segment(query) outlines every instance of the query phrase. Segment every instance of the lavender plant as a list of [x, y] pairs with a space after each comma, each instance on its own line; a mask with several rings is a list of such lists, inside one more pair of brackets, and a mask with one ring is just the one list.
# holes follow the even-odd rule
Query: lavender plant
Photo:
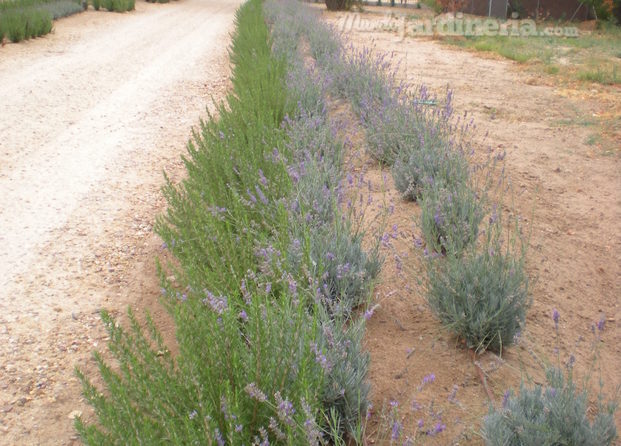
[[79, 418], [75, 424], [85, 444], [153, 444], [168, 441], [178, 444], [210, 443], [217, 444], [250, 444], [256, 438], [282, 444], [314, 444], [305, 426], [314, 424], [319, 415], [323, 372], [312, 348], [318, 336], [318, 327], [302, 305], [295, 305], [291, 299], [267, 297], [253, 282], [247, 281], [247, 303], [234, 305], [235, 299], [208, 291], [189, 292], [186, 299], [175, 304], [174, 311], [180, 352], [174, 360], [151, 322], [150, 326], [151, 338], [146, 337], [135, 318], [130, 314], [131, 330], [126, 332], [107, 315], [103, 315], [110, 337], [110, 350], [119, 364], [118, 371], [109, 366], [99, 354], [95, 356], [107, 391], [105, 396], [83, 374], [77, 373], [84, 385], [84, 393], [99, 418], [99, 425], [87, 425]]
[[588, 393], [584, 390], [578, 390], [574, 382], [571, 367], [566, 371], [556, 367], [550, 367], [546, 372], [546, 385], [529, 387], [522, 383], [519, 394], [515, 395], [508, 390], [500, 409], [491, 408], [483, 423], [483, 437], [487, 445], [540, 445], [544, 446], [561, 445], [601, 446], [614, 444], [617, 435], [614, 417], [617, 405], [613, 402], [604, 405], [603, 399], [599, 398], [597, 414], [590, 420], [588, 414]]
[[460, 338], [464, 340], [467, 346], [477, 352], [481, 352], [487, 349], [498, 352], [513, 342], [514, 337], [521, 329], [524, 323], [526, 311], [530, 304], [528, 289], [528, 279], [524, 267], [526, 249], [517, 226], [509, 235], [508, 240], [502, 240], [503, 223], [499, 217], [489, 223], [482, 241], [465, 249], [463, 253], [448, 252], [446, 257], [428, 256], [427, 268], [428, 276], [427, 300], [432, 310], [446, 327]]
[[370, 386], [367, 380], [367, 374], [369, 363], [369, 354], [363, 350], [362, 341], [364, 334], [365, 324], [364, 317], [354, 320], [331, 316], [328, 311], [323, 311], [321, 317], [321, 334], [317, 349], [317, 357], [324, 368], [326, 372], [324, 384], [322, 389], [321, 400], [325, 409], [324, 415], [331, 414], [332, 421], [337, 421], [338, 429], [332, 429], [330, 436], [334, 438], [341, 438], [352, 437], [369, 406], [368, 397]]

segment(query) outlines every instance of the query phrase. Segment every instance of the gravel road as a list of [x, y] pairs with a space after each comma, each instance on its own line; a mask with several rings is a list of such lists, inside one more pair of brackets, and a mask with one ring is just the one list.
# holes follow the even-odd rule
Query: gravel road
[[91, 352], [106, 343], [97, 312], [103, 307], [121, 315], [127, 305], [142, 305], [155, 300], [157, 281], [152, 264], [160, 245], [152, 230], [154, 219], [165, 207], [160, 191], [164, 169], [178, 179], [184, 170], [179, 159], [190, 133], [212, 99], [221, 99], [228, 85], [227, 46], [238, 1], [210, 0], [186, 0], [157, 6], [138, 1], [135, 12], [120, 14], [90, 11], [56, 22], [54, 32], [43, 38], [0, 48], [0, 444], [72, 444], [77, 441], [72, 420], [77, 414], [90, 415], [72, 370], [78, 365], [92, 371]]

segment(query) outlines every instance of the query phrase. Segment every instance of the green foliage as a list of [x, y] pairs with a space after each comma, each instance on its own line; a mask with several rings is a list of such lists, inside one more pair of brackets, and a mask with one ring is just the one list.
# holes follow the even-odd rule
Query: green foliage
[[510, 392], [506, 392], [502, 407], [498, 409], [490, 408], [490, 414], [484, 419], [483, 436], [487, 446], [507, 446], [530, 445], [552, 446], [557, 445], [580, 446], [600, 446], [611, 445], [617, 437], [614, 415], [617, 406], [613, 401], [605, 405], [600, 395], [597, 414], [590, 420], [588, 413], [588, 396], [586, 390], [581, 391], [577, 389], [572, 377], [572, 368], [565, 374], [561, 368], [549, 368], [546, 372], [546, 386], [536, 385], [529, 388], [522, 382], [519, 395], [515, 396]]
[[114, 12], [123, 12], [130, 11], [135, 9], [135, 0], [91, 0], [98, 3], [98, 7], [95, 6], [95, 3], [92, 4], [97, 11], [99, 8], [103, 8], [109, 11]]
[[499, 217], [492, 217], [481, 242], [477, 245], [471, 246], [462, 253], [449, 252], [445, 258], [429, 254], [428, 267], [428, 287], [427, 300], [432, 310], [446, 327], [464, 341], [468, 347], [480, 352], [486, 349], [499, 352], [505, 347], [513, 343], [514, 337], [521, 329], [530, 300], [528, 292], [528, 278], [524, 267], [525, 255], [525, 244], [521, 237], [517, 226], [510, 231], [508, 240], [502, 241], [503, 224]]
[[0, 34], [7, 36], [13, 42], [19, 42], [23, 40], [41, 36], [50, 32], [52, 28], [52, 16], [48, 11], [35, 8], [27, 8], [25, 9], [0, 9]]
[[10, 0], [0, 2], [0, 42], [5, 36], [13, 42], [17, 42], [28, 39], [42, 36], [52, 31], [52, 20], [67, 16], [79, 12], [83, 10], [81, 3], [73, 0]]
[[[85, 444], [158, 444], [165, 440], [176, 444], [194, 444], [225, 439], [228, 444], [249, 444], [263, 430], [270, 430], [270, 419], [274, 418], [287, 444], [302, 444], [306, 438], [304, 423], [316, 416], [319, 396], [313, 389], [321, 389], [322, 374], [311, 350], [311, 341], [317, 338], [317, 325], [301, 305], [295, 306], [287, 298], [272, 299], [254, 289], [247, 305], [227, 305], [217, 297], [206, 296], [204, 301], [192, 294], [184, 304], [175, 305], [174, 313], [180, 352], [174, 362], [152, 323], [147, 324], [151, 337], [146, 337], [130, 312], [131, 330], [126, 332], [104, 313], [103, 318], [110, 336], [110, 350], [119, 365], [117, 372], [99, 355], [95, 355], [106, 391], [104, 396], [83, 374], [77, 372], [84, 386], [86, 398], [94, 408], [100, 424], [87, 426], [80, 420], [75, 424]], [[286, 414], [280, 406], [279, 397], [291, 403], [292, 407]]]
[[353, 1], [351, 0], [325, 0], [325, 3], [328, 10], [333, 11], [339, 11], [350, 10], [352, 5], [353, 5]]

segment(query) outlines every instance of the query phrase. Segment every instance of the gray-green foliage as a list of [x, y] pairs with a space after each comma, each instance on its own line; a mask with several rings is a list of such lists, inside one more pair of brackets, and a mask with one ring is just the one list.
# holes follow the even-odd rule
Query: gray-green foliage
[[571, 368], [566, 375], [561, 368], [549, 368], [546, 372], [546, 385], [527, 386], [523, 383], [517, 396], [509, 392], [505, 396], [502, 407], [498, 409], [491, 408], [483, 423], [483, 436], [487, 446], [555, 446], [559, 445], [574, 446], [602, 446], [611, 445], [617, 437], [614, 415], [617, 406], [613, 401], [605, 405], [600, 396], [597, 413], [592, 417], [588, 413], [588, 395], [586, 391], [577, 389], [572, 377]]
[[498, 352], [512, 343], [515, 335], [520, 331], [525, 320], [526, 311], [530, 304], [528, 277], [525, 270], [525, 245], [519, 234], [519, 228], [515, 229], [509, 240], [503, 241], [501, 237], [503, 229], [502, 220], [498, 218], [487, 226], [483, 240], [459, 253], [450, 252], [444, 257], [430, 254], [428, 262], [428, 287], [427, 300], [432, 310], [446, 327], [460, 338], [464, 339], [468, 347], [478, 351], [490, 350]]
[[369, 355], [363, 348], [362, 342], [364, 334], [365, 324], [364, 319], [350, 320], [339, 317], [331, 318], [325, 312], [322, 320], [320, 344], [325, 350], [325, 356], [327, 371], [322, 389], [322, 401], [326, 407], [333, 411], [333, 418], [336, 417], [342, 430], [338, 434], [346, 433], [351, 434], [355, 432], [368, 407], [368, 397], [370, 386], [367, 380], [367, 373], [369, 365]]

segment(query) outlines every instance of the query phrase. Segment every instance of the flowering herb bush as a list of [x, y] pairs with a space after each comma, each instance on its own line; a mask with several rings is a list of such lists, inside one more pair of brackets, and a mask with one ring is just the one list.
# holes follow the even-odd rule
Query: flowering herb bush
[[[520, 445], [524, 444], [551, 445], [582, 445], [589, 446], [614, 444], [617, 434], [614, 415], [617, 409], [617, 398], [605, 402], [600, 388], [597, 403], [597, 410], [594, 414], [589, 407], [589, 397], [586, 387], [580, 391], [573, 380], [573, 368], [575, 359], [573, 353], [564, 367], [560, 365], [560, 357], [556, 347], [558, 364], [554, 366], [545, 366], [546, 385], [527, 386], [523, 381], [518, 395], [507, 389], [502, 401], [502, 406], [498, 408], [490, 407], [490, 411], [483, 421], [482, 435], [487, 445]], [[596, 350], [601, 340], [600, 335], [605, 328], [605, 320], [603, 316], [598, 323], [592, 325], [593, 338], [593, 346]], [[559, 335], [558, 328], [560, 313], [555, 308], [552, 314], [557, 340]]]
[[447, 328], [465, 341], [467, 347], [477, 352], [481, 352], [487, 349], [498, 352], [512, 343], [515, 335], [521, 330], [524, 323], [526, 311], [530, 304], [528, 281], [524, 266], [526, 252], [524, 243], [519, 234], [517, 226], [509, 240], [503, 241], [501, 237], [503, 229], [502, 218], [491, 219], [482, 241], [458, 253], [450, 252], [444, 257], [429, 255], [427, 264], [428, 276], [428, 287], [427, 300], [432, 310]]
[[483, 423], [483, 436], [487, 446], [502, 445], [573, 445], [596, 446], [612, 445], [617, 436], [614, 415], [617, 406], [611, 402], [606, 405], [600, 398], [597, 413], [591, 421], [587, 415], [588, 399], [587, 392], [578, 390], [573, 380], [571, 370], [565, 372], [562, 368], [551, 367], [546, 372], [546, 386], [536, 385], [528, 388], [523, 382], [518, 396], [509, 391], [505, 394], [501, 408], [497, 409], [491, 408]]

